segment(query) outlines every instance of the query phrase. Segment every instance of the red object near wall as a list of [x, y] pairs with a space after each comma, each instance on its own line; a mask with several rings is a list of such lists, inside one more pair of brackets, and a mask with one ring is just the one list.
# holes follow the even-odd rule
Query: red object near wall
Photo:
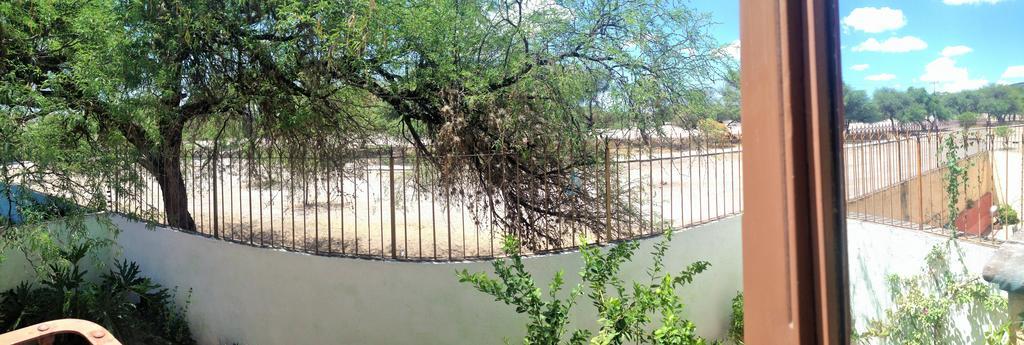
[[990, 192], [985, 194], [978, 200], [974, 203], [974, 207], [966, 209], [960, 213], [955, 221], [956, 228], [963, 233], [978, 236], [982, 236], [986, 235], [992, 230], [993, 216], [991, 209], [993, 204], [992, 193]]

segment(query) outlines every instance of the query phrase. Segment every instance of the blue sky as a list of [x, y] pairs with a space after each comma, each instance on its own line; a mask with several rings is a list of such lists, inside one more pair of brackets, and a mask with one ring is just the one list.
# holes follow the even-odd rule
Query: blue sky
[[[988, 84], [1024, 82], [1024, 0], [840, 0], [841, 35], [843, 79], [854, 88], [871, 90], [881, 87], [924, 87], [931, 91], [953, 92], [965, 89], [974, 89]], [[721, 23], [714, 28], [714, 34], [724, 45], [739, 39], [738, 0], [694, 0], [691, 4], [699, 10], [711, 12], [715, 21]]]

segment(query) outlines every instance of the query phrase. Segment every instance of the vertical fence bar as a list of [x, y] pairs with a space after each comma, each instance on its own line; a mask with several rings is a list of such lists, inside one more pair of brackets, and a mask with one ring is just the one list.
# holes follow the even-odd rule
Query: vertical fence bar
[[301, 182], [303, 190], [302, 193], [302, 203], [300, 209], [302, 212], [302, 230], [303, 238], [301, 244], [303, 244], [302, 251], [308, 251], [307, 217], [308, 199], [308, 181], [310, 174], [308, 170], [309, 166], [309, 158], [305, 147], [304, 146], [300, 152], [299, 171], [302, 180]]
[[291, 218], [291, 247], [294, 251], [296, 247], [296, 228], [295, 205], [295, 161], [295, 154], [294, 150], [289, 150], [288, 154], [289, 172], [288, 181], [289, 179], [289, 206]]
[[[264, 211], [263, 190], [264, 188], [262, 172], [260, 170], [262, 166], [262, 160], [263, 154], [262, 150], [258, 149], [256, 151], [256, 173], [258, 189], [258, 193], [259, 217], [260, 239], [260, 246], [265, 246], [264, 221]], [[249, 163], [253, 165], [253, 162]]]
[[212, 215], [214, 238], [220, 238], [219, 227], [219, 208], [217, 195], [218, 187], [218, 174], [217, 170], [218, 156], [218, 150], [216, 145], [214, 145], [214, 149], [211, 155], [212, 188], [213, 193], [211, 193], [212, 209]]
[[[339, 165], [339, 181], [340, 203], [340, 214], [341, 246], [342, 255], [346, 255], [347, 247], [345, 240], [346, 231], [345, 222], [345, 183], [344, 176], [346, 163], [344, 157], [341, 157], [341, 162]], [[337, 161], [339, 157], [335, 157]]]
[[389, 175], [390, 207], [391, 242], [391, 253], [392, 259], [397, 259], [397, 245], [395, 205], [395, 186], [394, 163], [394, 147], [389, 147]]
[[[608, 138], [604, 138], [604, 242], [611, 242], [611, 165], [611, 156], [608, 150]], [[599, 238], [597, 242], [601, 242]]]
[[447, 226], [448, 260], [452, 260], [452, 242], [451, 219], [451, 209], [450, 190], [444, 190], [446, 207], [445, 208], [447, 220], [446, 223]]
[[252, 183], [253, 173], [252, 175], [253, 152], [253, 148], [250, 142], [248, 154], [248, 159], [246, 165], [248, 176], [246, 183], [247, 188], [248, 206], [249, 216], [248, 214], [249, 234], [249, 243], [252, 244], [254, 243], [253, 227], [254, 223], [253, 218], [252, 195], [253, 184]]
[[328, 154], [326, 158], [328, 161], [328, 166], [326, 170], [325, 191], [326, 189], [327, 228], [327, 253], [332, 255], [332, 212], [331, 208], [333, 191], [330, 186], [330, 182], [333, 174], [332, 170], [336, 168], [334, 157], [334, 154]]
[[918, 222], [918, 230], [925, 230], [925, 174], [923, 165], [921, 159], [921, 136], [918, 136], [918, 159], [918, 213], [921, 218]]
[[376, 157], [377, 155], [376, 168], [378, 179], [378, 193], [377, 197], [379, 218], [378, 217], [378, 222], [380, 237], [380, 256], [382, 259], [386, 258], [385, 243], [385, 237], [384, 239], [385, 232], [384, 209], [384, 190], [383, 181], [384, 176], [382, 164], [384, 164], [383, 155], [383, 150], [377, 150]]
[[[314, 253], [319, 253], [319, 217], [320, 213], [319, 204], [319, 192], [320, 168], [320, 163], [321, 157], [317, 157], [312, 161], [314, 162], [313, 173], [313, 182], [314, 186], [313, 190], [314, 200], [313, 207], [314, 205]], [[329, 205], [329, 198], [328, 203]]]

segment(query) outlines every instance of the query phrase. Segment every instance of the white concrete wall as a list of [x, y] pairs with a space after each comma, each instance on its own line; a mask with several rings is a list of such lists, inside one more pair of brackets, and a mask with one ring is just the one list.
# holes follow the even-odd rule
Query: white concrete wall
[[[343, 258], [331, 258], [245, 246], [165, 229], [149, 229], [145, 225], [114, 216], [114, 223], [123, 230], [118, 238], [124, 257], [139, 263], [145, 275], [166, 286], [185, 291], [193, 288], [189, 316], [196, 338], [203, 344], [237, 343], [244, 344], [498, 344], [505, 336], [515, 341], [522, 334], [525, 320], [510, 309], [455, 279], [455, 270], [492, 273], [489, 262], [441, 263], [386, 262]], [[697, 324], [698, 333], [709, 338], [722, 338], [728, 325], [730, 300], [742, 286], [742, 277], [739, 216], [679, 232], [673, 240], [666, 262], [679, 269], [698, 259], [712, 262], [712, 267], [681, 292], [690, 318]], [[882, 317], [892, 301], [886, 277], [893, 274], [908, 276], [921, 272], [925, 257], [933, 245], [945, 242], [945, 237], [850, 219], [848, 227], [851, 298], [856, 329], [864, 331], [868, 320]], [[526, 259], [527, 266], [544, 286], [557, 269], [565, 270], [568, 284], [578, 283], [579, 253], [567, 253]], [[994, 247], [961, 242], [967, 270], [980, 276], [981, 269], [994, 252]], [[0, 268], [0, 286], [8, 287], [31, 276], [31, 269], [11, 254]], [[655, 239], [644, 240], [635, 260], [624, 267], [628, 280], [643, 280]], [[573, 327], [593, 327], [593, 307], [585, 300], [580, 300]], [[978, 340], [984, 330], [959, 314], [956, 323], [964, 339]]]
[[[934, 246], [946, 242], [948, 238], [919, 231], [854, 220], [848, 220], [849, 265], [851, 286], [850, 295], [855, 328], [859, 333], [867, 329], [869, 320], [883, 318], [887, 309], [892, 307], [893, 303], [887, 276], [894, 274], [904, 277], [921, 274], [926, 269], [925, 258]], [[958, 241], [963, 254], [963, 262], [969, 273], [980, 278], [983, 267], [995, 252], [996, 247], [963, 241]], [[964, 343], [983, 344], [983, 335], [987, 328], [982, 326], [976, 315], [970, 319], [962, 311], [954, 312], [954, 325]], [[1000, 324], [1002, 315], [991, 315], [997, 318], [992, 320], [995, 324]], [[962, 267], [956, 262], [951, 262], [951, 268]]]
[[[126, 257], [139, 263], [144, 274], [167, 287], [193, 288], [189, 317], [196, 338], [202, 344], [232, 343], [261, 344], [499, 344], [505, 336], [515, 340], [524, 332], [525, 320], [511, 309], [457, 281], [455, 271], [465, 269], [474, 272], [492, 272], [490, 262], [477, 262], [442, 264], [389, 262], [323, 257], [239, 245], [165, 229], [148, 230], [145, 225], [116, 217], [114, 221], [123, 229], [118, 239]], [[732, 218], [683, 231], [675, 236], [666, 260], [669, 266], [678, 270], [697, 260], [708, 260], [713, 266], [681, 292], [689, 317], [696, 323], [699, 334], [711, 338], [723, 337], [729, 321], [730, 301], [741, 288], [740, 218]], [[544, 287], [557, 270], [565, 270], [568, 284], [576, 284], [581, 260], [577, 252], [526, 259], [526, 264]], [[652, 246], [657, 239], [644, 240], [633, 262], [624, 266], [628, 281], [645, 279]], [[575, 321], [582, 327], [594, 327], [593, 308], [587, 300], [580, 300]]]

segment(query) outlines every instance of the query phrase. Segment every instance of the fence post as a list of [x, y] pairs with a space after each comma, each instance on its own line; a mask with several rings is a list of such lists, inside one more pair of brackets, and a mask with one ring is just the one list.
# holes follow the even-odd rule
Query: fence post
[[395, 208], [395, 185], [394, 162], [394, 151], [393, 147], [389, 147], [389, 169], [390, 213], [391, 239], [391, 254], [393, 259], [397, 259], [396, 223]]
[[611, 242], [611, 223], [612, 219], [611, 206], [611, 193], [610, 170], [610, 152], [608, 139], [604, 138], [604, 146], [605, 170], [604, 168], [605, 191], [605, 208], [606, 216], [605, 214], [606, 221], [605, 228], [606, 242]]
[[211, 196], [213, 209], [213, 230], [214, 238], [219, 238], [219, 222], [218, 199], [217, 191], [218, 191], [217, 165], [218, 161], [218, 151], [215, 144], [214, 150], [211, 154], [212, 188]]
[[924, 178], [923, 177], [922, 153], [920, 136], [916, 136], [917, 159], [918, 201], [918, 212], [920, 216], [919, 225], [919, 230], [923, 230], [925, 219], [923, 201]]

